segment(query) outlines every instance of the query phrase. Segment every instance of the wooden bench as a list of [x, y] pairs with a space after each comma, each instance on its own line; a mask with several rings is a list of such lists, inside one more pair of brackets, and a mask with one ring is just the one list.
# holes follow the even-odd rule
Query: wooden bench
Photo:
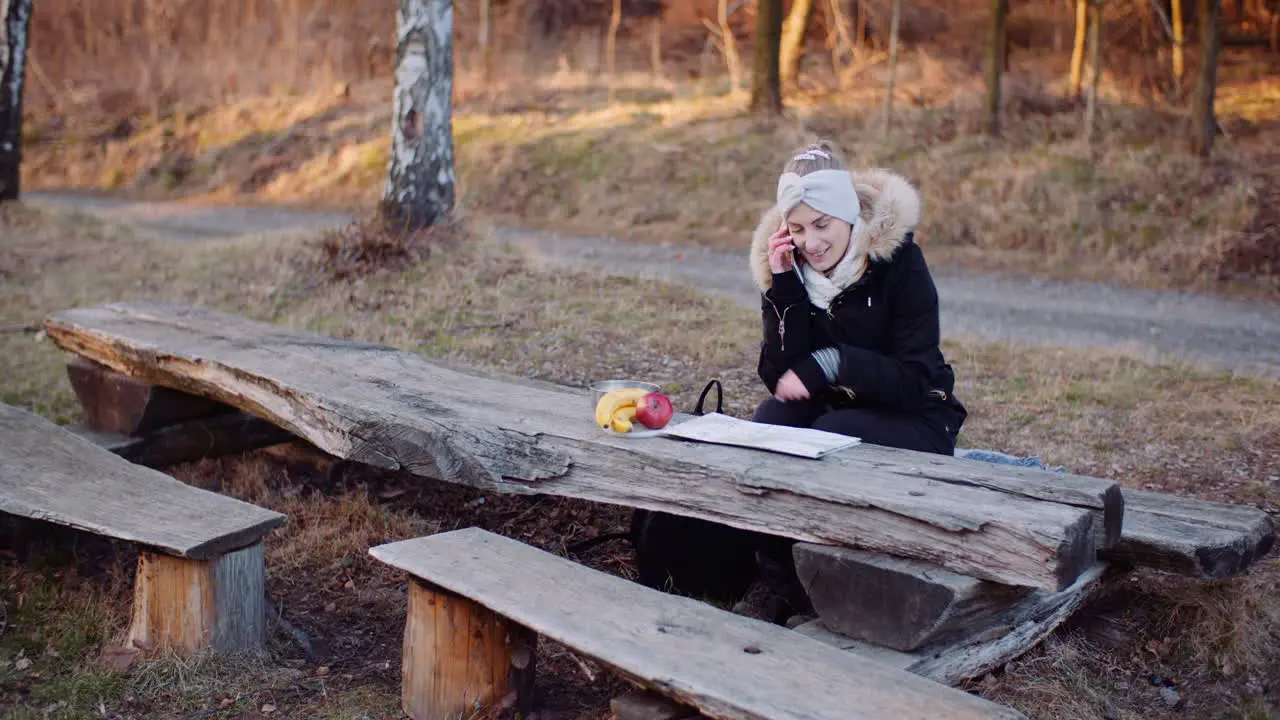
[[[496, 492], [557, 495], [695, 517], [800, 540], [799, 554], [812, 544], [829, 547], [821, 572], [807, 574], [811, 596], [833, 628], [855, 640], [903, 652], [962, 659], [931, 675], [955, 682], [957, 672], [976, 673], [1014, 657], [1049, 632], [1097, 586], [1105, 562], [1117, 568], [1132, 564], [1209, 579], [1244, 573], [1275, 542], [1273, 521], [1260, 510], [1127, 490], [1112, 481], [959, 459], [864, 444], [812, 461], [743, 449], [660, 439], [640, 441], [610, 437], [595, 427], [586, 391], [451, 367], [387, 346], [334, 339], [187, 306], [138, 302], [64, 311], [49, 317], [45, 328], [59, 347], [138, 381], [206, 397], [268, 420], [337, 457]], [[869, 596], [847, 590], [875, 577], [878, 615]], [[927, 595], [928, 603], [880, 628], [888, 613], [914, 606]]]
[[237, 651], [261, 646], [265, 638], [263, 537], [286, 518], [281, 514], [185, 484], [169, 476], [133, 464], [27, 411], [0, 404], [0, 512], [60, 524], [136, 544], [139, 549], [132, 621], [128, 637], [131, 644], [144, 651]]
[[536, 666], [535, 633], [561, 643], [608, 666], [627, 677], [713, 718], [780, 720], [1019, 718], [1019, 713], [968, 694], [829, 647], [775, 625], [739, 616], [692, 599], [662, 593], [482, 530], [471, 528], [374, 547], [372, 556], [411, 575], [404, 640], [402, 697], [405, 712], [416, 720], [464, 717], [482, 707], [527, 704]]

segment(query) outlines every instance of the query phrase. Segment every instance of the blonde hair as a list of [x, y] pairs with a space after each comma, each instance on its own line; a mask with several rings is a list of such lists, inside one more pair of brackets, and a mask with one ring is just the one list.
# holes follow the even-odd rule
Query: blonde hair
[[811, 173], [824, 170], [847, 170], [846, 165], [827, 140], [809, 145], [803, 149], [796, 152], [783, 168], [783, 173], [793, 173], [802, 177]]

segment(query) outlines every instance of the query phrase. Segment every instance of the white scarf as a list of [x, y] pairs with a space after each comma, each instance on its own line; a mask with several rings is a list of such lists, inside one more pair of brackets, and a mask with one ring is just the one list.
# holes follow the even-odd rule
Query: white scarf
[[824, 310], [829, 309], [832, 300], [846, 288], [858, 280], [866, 269], [868, 255], [865, 248], [859, 246], [858, 240], [862, 222], [860, 217], [853, 226], [849, 244], [844, 255], [832, 269], [829, 274], [817, 270], [807, 263], [802, 264], [802, 276], [810, 301], [816, 306]]

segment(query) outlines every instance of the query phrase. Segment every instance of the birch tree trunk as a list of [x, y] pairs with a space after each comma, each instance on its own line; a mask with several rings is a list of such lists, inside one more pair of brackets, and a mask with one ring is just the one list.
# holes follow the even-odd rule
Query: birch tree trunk
[[750, 108], [754, 114], [776, 115], [781, 113], [782, 107], [779, 60], [782, 28], [782, 0], [759, 0], [757, 15], [757, 31], [756, 50], [754, 58], [752, 93]]
[[884, 104], [884, 135], [887, 140], [890, 136], [892, 120], [893, 98], [895, 85], [898, 56], [900, 18], [901, 14], [901, 0], [893, 0], [890, 30], [890, 37], [888, 79]]
[[20, 188], [21, 144], [22, 138], [22, 103], [28, 42], [28, 32], [32, 8], [32, 0], [0, 0], [0, 9], [3, 15], [3, 25], [0, 29], [4, 36], [4, 52], [0, 57], [0, 201], [18, 199]]
[[987, 133], [993, 136], [998, 136], [1000, 132], [1001, 78], [1003, 68], [1006, 39], [1006, 20], [1009, 9], [1009, 0], [992, 0], [992, 24], [989, 53], [987, 113]]
[[1206, 159], [1210, 155], [1216, 130], [1214, 107], [1216, 91], [1216, 77], [1220, 45], [1219, 22], [1221, 11], [1221, 0], [1199, 0], [1198, 7], [1201, 53], [1200, 66], [1195, 91], [1192, 102], [1192, 124], [1191, 151]]
[[1073, 99], [1078, 99], [1081, 93], [1086, 33], [1088, 22], [1088, 0], [1076, 0], [1076, 11], [1075, 30], [1070, 69], [1070, 93]]
[[382, 212], [385, 219], [407, 229], [418, 229], [434, 224], [452, 211], [455, 198], [454, 154], [451, 121], [453, 72], [452, 41], [453, 8], [451, 0], [399, 0], [397, 19], [397, 41], [391, 153], [387, 179], [382, 198]]
[[784, 23], [782, 34], [780, 56], [780, 77], [783, 84], [794, 87], [798, 80], [800, 60], [804, 50], [806, 33], [812, 17], [813, 0], [794, 0], [790, 11]]

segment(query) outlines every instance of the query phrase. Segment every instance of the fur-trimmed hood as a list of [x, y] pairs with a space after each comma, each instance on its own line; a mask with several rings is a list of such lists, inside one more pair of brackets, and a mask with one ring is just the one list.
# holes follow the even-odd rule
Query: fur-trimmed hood
[[[888, 261], [904, 241], [906, 234], [919, 224], [921, 212], [921, 199], [914, 187], [904, 178], [888, 171], [875, 169], [850, 172], [860, 202], [863, 225], [851, 241], [849, 252], [859, 252], [867, 255], [869, 261]], [[780, 227], [781, 216], [776, 207], [771, 207], [763, 216], [754, 233], [750, 253], [750, 265], [753, 278], [761, 291], [768, 290], [772, 283], [772, 272], [767, 261], [768, 239]]]

